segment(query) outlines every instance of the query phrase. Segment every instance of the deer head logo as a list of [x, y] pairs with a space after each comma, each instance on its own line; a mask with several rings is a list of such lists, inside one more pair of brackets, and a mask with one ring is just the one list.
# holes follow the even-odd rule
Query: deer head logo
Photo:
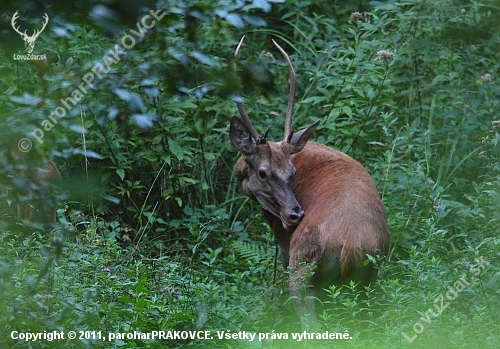
[[22, 38], [25, 42], [25, 47], [27, 51], [27, 53], [32, 53], [35, 43], [36, 40], [42, 31], [43, 31], [47, 24], [49, 19], [48, 15], [45, 13], [43, 26], [41, 30], [35, 30], [33, 34], [30, 37], [27, 33], [26, 35], [26, 29], [23, 34], [19, 29], [19, 27], [16, 28], [16, 20], [19, 18], [18, 11], [16, 11], [13, 16], [11, 22], [13, 28], [16, 32], [20, 34]]

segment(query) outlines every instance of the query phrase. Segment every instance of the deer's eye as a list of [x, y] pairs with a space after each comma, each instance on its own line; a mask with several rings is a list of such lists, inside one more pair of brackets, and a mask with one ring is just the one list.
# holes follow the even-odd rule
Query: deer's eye
[[260, 170], [259, 169], [258, 174], [260, 178], [260, 179], [264, 180], [268, 178], [266, 177], [268, 177], [266, 172], [264, 170]]

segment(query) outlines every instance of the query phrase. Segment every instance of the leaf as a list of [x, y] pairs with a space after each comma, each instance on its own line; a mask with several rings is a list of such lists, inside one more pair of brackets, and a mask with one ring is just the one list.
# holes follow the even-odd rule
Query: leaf
[[189, 12], [189, 15], [201, 21], [208, 22], [210, 22], [211, 19], [210, 16], [209, 16], [202, 12], [198, 10], [193, 10]]
[[124, 180], [125, 172], [123, 169], [116, 169], [115, 172], [120, 178], [123, 181]]
[[182, 207], [182, 198], [176, 197], [175, 198], [175, 199], [179, 207]]
[[137, 94], [133, 92], [123, 89], [115, 88], [113, 91], [119, 98], [127, 102], [130, 108], [135, 111], [142, 112], [144, 108], [144, 104], [141, 97]]
[[196, 118], [194, 121], [195, 128], [198, 133], [200, 134], [204, 134], [205, 132], [205, 124], [203, 119], [201, 118]]
[[187, 177], [181, 177], [178, 179], [182, 182], [190, 184], [198, 184], [199, 182], [199, 180], [193, 178]]
[[262, 18], [258, 16], [252, 15], [242, 15], [243, 19], [248, 23], [253, 26], [266, 26], [267, 24], [267, 22]]
[[187, 65], [189, 63], [189, 59], [186, 54], [179, 52], [173, 49], [169, 49], [168, 52], [170, 55], [180, 63], [183, 65]]
[[170, 152], [180, 160], [184, 159], [183, 158], [183, 151], [181, 147], [180, 147], [178, 143], [170, 138], [168, 138], [168, 144]]
[[326, 98], [324, 97], [312, 96], [307, 98], [300, 102], [305, 104], [312, 103], [314, 105], [322, 102], [326, 100]]
[[141, 85], [146, 93], [150, 98], [154, 98], [158, 97], [159, 93], [158, 83], [157, 79], [156, 79], [149, 77], [142, 80]]
[[204, 153], [204, 156], [207, 161], [214, 161], [216, 158], [215, 154], [213, 153]]
[[367, 91], [366, 96], [367, 96], [369, 100], [373, 100], [376, 94], [374, 89], [370, 87], [369, 87]]
[[108, 195], [103, 195], [103, 199], [107, 200], [115, 204], [119, 204], [120, 203], [120, 199], [116, 197]]
[[103, 157], [99, 154], [93, 151], [89, 150], [82, 150], [78, 149], [74, 151], [76, 152], [74, 153], [81, 154], [87, 158], [102, 159]]
[[235, 27], [240, 29], [244, 27], [245, 25], [241, 17], [237, 14], [233, 13], [230, 13], [225, 16], [225, 20]]
[[145, 114], [135, 114], [131, 116], [137, 126], [143, 129], [151, 129], [153, 126], [153, 121], [157, 120], [157, 115]]
[[27, 93], [24, 93], [22, 97], [12, 96], [11, 95], [10, 100], [16, 103], [32, 106], [37, 106], [42, 100], [41, 98], [31, 95]]
[[83, 126], [75, 124], [71, 124], [69, 128], [73, 131], [80, 134], [86, 134], [87, 132], [87, 130]]
[[209, 66], [214, 66], [214, 65], [210, 58], [207, 56], [197, 51], [194, 51], [190, 53], [190, 56], [194, 58], [200, 62]]
[[110, 120], [114, 120], [119, 114], [119, 109], [115, 106], [110, 106], [108, 109], [108, 117]]
[[149, 153], [149, 152], [144, 155], [144, 159], [150, 162], [154, 163], [158, 161], [158, 156], [156, 154], [152, 153]]
[[343, 107], [342, 105], [342, 110], [344, 113], [350, 117], [352, 117], [353, 113], [352, 115], [352, 110], [349, 106], [345, 105]]
[[263, 10], [264, 12], [268, 12], [271, 10], [271, 6], [269, 2], [266, 0], [254, 0], [252, 3], [252, 7], [255, 8], [259, 8]]
[[159, 90], [157, 86], [146, 86], [145, 85], [144, 90], [149, 97], [152, 98], [157, 98], [159, 95]]
[[37, 279], [35, 277], [31, 276], [27, 275], [29, 276], [26, 276], [26, 280], [25, 280], [27, 285], [30, 289], [34, 289], [37, 285]]

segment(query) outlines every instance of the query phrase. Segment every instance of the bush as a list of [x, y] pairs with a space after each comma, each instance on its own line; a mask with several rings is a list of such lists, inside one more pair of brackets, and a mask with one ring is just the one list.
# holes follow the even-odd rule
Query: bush
[[[498, 101], [499, 97], [497, 46], [499, 5], [494, 1], [452, 3], [445, 1], [362, 2], [329, 3], [298, 1], [173, 2], [166, 0], [127, 9], [90, 1], [79, 6], [87, 18], [75, 18], [73, 10], [62, 4], [46, 9], [52, 28], [39, 36], [35, 49], [47, 54], [47, 61], [12, 61], [12, 54], [22, 52], [22, 42], [4, 15], [0, 29], [8, 39], [2, 46], [0, 111], [2, 123], [0, 182], [12, 190], [0, 198], [11, 207], [28, 196], [12, 182], [22, 166], [8, 154], [24, 136], [32, 141], [29, 163], [39, 168], [47, 158], [54, 158], [66, 180], [53, 195], [36, 200], [60, 203], [58, 228], [36, 225], [25, 226], [10, 212], [2, 212], [0, 231], [3, 240], [0, 262], [0, 292], [5, 296], [0, 309], [1, 347], [25, 347], [30, 344], [11, 338], [12, 331], [38, 333], [82, 331], [82, 340], [40, 341], [33, 345], [42, 348], [63, 344], [69, 347], [284, 347], [303, 346], [303, 341], [278, 339], [278, 334], [299, 332], [298, 321], [289, 301], [285, 271], [278, 266], [274, 239], [257, 206], [244, 197], [231, 173], [237, 155], [227, 138], [229, 117], [234, 111], [234, 96], [241, 93], [257, 129], [271, 128], [271, 139], [280, 139], [288, 90], [286, 68], [269, 41], [274, 36], [290, 55], [299, 79], [294, 124], [302, 126], [321, 119], [315, 140], [337, 148], [363, 163], [375, 179], [388, 213], [392, 241], [389, 254], [381, 265], [376, 288], [358, 292], [352, 287], [330, 287], [328, 307], [320, 314], [320, 331], [347, 333], [352, 337], [337, 346], [368, 347], [442, 346], [494, 348], [498, 342], [499, 228]], [[109, 334], [168, 331], [210, 331], [213, 341], [196, 338], [143, 339]], [[220, 335], [242, 332], [268, 334], [265, 340], [217, 339]], [[152, 9], [159, 9], [154, 27], [141, 32], [141, 19]], [[235, 70], [233, 63], [233, 51], [243, 33], [247, 37]], [[60, 107], [65, 113], [48, 129], [41, 128]], [[331, 341], [310, 340], [308, 346], [331, 347]], [[31, 134], [38, 128], [44, 131], [41, 143]], [[92, 87], [85, 83], [84, 76], [93, 77]], [[12, 2], [12, 9], [22, 8], [20, 2]]]

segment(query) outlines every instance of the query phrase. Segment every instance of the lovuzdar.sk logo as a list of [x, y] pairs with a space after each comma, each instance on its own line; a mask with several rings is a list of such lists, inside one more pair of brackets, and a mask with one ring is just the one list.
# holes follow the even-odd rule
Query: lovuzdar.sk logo
[[39, 55], [32, 54], [36, 41], [38, 37], [45, 28], [49, 20], [49, 16], [45, 13], [43, 25], [40, 30], [34, 30], [33, 35], [28, 35], [26, 30], [23, 32], [20, 31], [19, 26], [16, 27], [16, 21], [19, 17], [17, 10], [12, 17], [11, 24], [14, 30], [19, 33], [21, 37], [24, 41], [27, 54], [25, 55], [14, 54], [14, 60], [47, 60], [45, 54]]

